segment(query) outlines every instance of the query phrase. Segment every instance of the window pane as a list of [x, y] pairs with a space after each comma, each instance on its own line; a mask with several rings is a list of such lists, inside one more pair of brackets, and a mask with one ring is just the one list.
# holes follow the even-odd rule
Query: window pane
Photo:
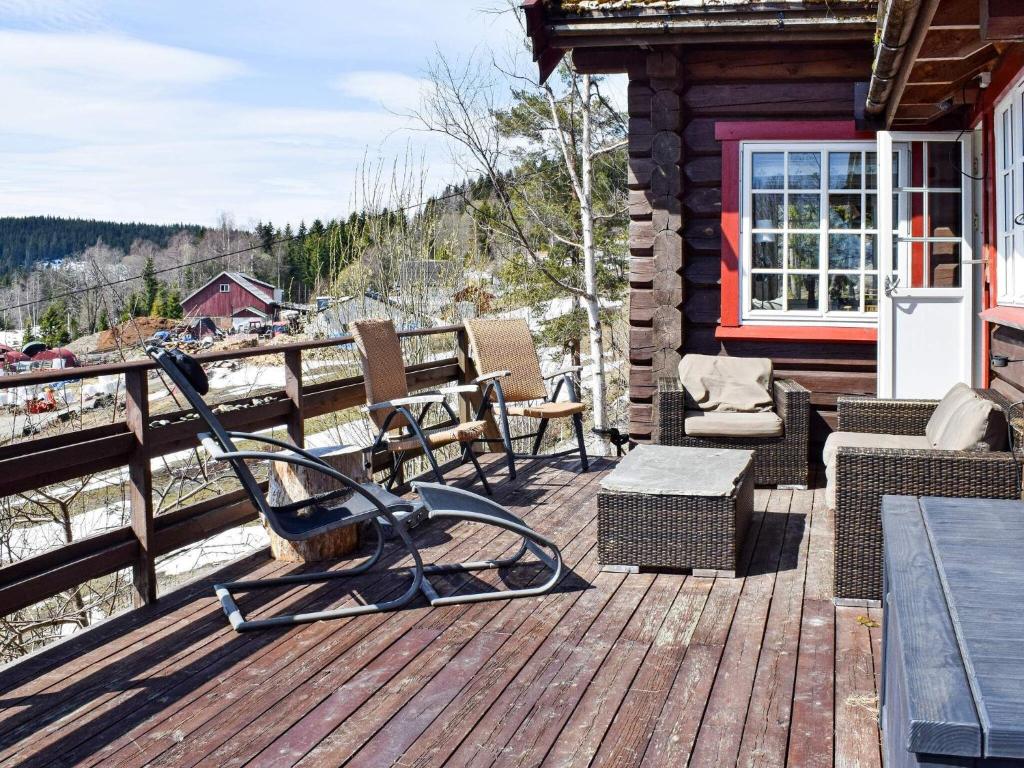
[[959, 237], [962, 232], [962, 218], [961, 197], [960, 193], [930, 193], [928, 199], [930, 236], [939, 237]]
[[783, 310], [782, 281], [782, 274], [753, 274], [752, 279], [752, 298], [751, 305], [753, 310]]
[[753, 225], [755, 229], [782, 229], [784, 220], [784, 195], [775, 193], [754, 194], [754, 220]]
[[860, 312], [860, 277], [855, 275], [829, 275], [829, 311], [835, 311]]
[[769, 268], [782, 269], [783, 253], [783, 234], [762, 234], [753, 235], [753, 256], [752, 263], [754, 268]]
[[834, 189], [862, 189], [862, 157], [860, 152], [831, 152], [829, 156], [829, 188]]
[[829, 255], [828, 264], [830, 269], [860, 269], [860, 247], [861, 235], [829, 234]]
[[819, 279], [817, 275], [790, 275], [788, 281], [788, 309], [794, 311], [817, 310], [819, 302], [818, 295], [818, 285]]
[[873, 152], [868, 152], [864, 154], [866, 158], [865, 171], [865, 185], [867, 189], [877, 189], [877, 153]]
[[861, 195], [830, 195], [829, 214], [829, 227], [835, 229], [859, 229], [861, 225]]
[[866, 275], [864, 289], [864, 312], [878, 312], [878, 279], [876, 275]]
[[957, 142], [931, 142], [927, 143], [928, 151], [928, 187], [942, 187], [959, 188], [961, 184], [961, 145]]
[[928, 244], [930, 254], [929, 265], [930, 278], [928, 285], [935, 288], [960, 287], [960, 268], [959, 245], [954, 243], [932, 243]]
[[[865, 269], [871, 270], [877, 268], [877, 258], [878, 238], [878, 234], [871, 234], [866, 236], [865, 249]], [[893, 249], [894, 262], [897, 252], [897, 246], [894, 240], [894, 251]]]
[[789, 199], [789, 206], [788, 210], [789, 216], [788, 227], [794, 229], [818, 229], [820, 225], [820, 196], [816, 194], [790, 194]]
[[877, 225], [877, 195], [873, 194], [866, 194], [864, 200], [865, 200], [864, 219], [864, 229], [874, 229]]
[[774, 153], [754, 152], [752, 156], [752, 180], [754, 189], [782, 189], [784, 185], [784, 153]]
[[790, 234], [789, 239], [789, 269], [817, 269], [819, 265], [819, 234]]
[[789, 155], [789, 187], [795, 189], [820, 189], [821, 169], [821, 157], [819, 153], [795, 152]]

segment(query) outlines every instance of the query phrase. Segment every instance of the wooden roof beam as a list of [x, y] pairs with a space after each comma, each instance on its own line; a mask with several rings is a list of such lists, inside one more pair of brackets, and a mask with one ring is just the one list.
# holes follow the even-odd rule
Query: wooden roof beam
[[1024, 40], [1024, 4], [1019, 0], [981, 0], [981, 17], [980, 22], [982, 39], [989, 41], [1013, 41]]

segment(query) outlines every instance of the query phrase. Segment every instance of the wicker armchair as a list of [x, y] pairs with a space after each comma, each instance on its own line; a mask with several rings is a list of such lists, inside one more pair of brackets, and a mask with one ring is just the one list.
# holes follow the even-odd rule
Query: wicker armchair
[[784, 423], [782, 437], [750, 438], [718, 437], [689, 437], [685, 434], [684, 423], [686, 409], [685, 394], [678, 379], [666, 378], [659, 381], [659, 443], [666, 445], [693, 447], [746, 449], [755, 451], [754, 468], [754, 484], [806, 488], [808, 475], [809, 391], [793, 380], [777, 379], [773, 382], [774, 410]]
[[[836, 451], [835, 566], [835, 598], [843, 600], [880, 600], [882, 592], [882, 536], [880, 511], [882, 495], [898, 495], [1012, 499], [1020, 496], [1018, 470], [1011, 452], [972, 450], [967, 451], [841, 447]], [[839, 431], [883, 434], [924, 435], [926, 424], [939, 401], [925, 400], [889, 400], [843, 397], [838, 400]], [[992, 390], [981, 390], [980, 394], [1000, 405], [1005, 413], [1010, 403]]]

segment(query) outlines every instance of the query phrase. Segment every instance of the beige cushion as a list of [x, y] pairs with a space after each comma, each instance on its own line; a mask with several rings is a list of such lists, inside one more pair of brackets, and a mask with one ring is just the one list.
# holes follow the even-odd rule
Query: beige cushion
[[979, 396], [975, 396], [959, 404], [956, 409], [937, 434], [933, 447], [942, 450], [966, 450], [974, 448], [981, 444], [991, 450], [998, 450], [1004, 447], [1006, 439], [1005, 417], [995, 403]]
[[783, 421], [772, 411], [751, 413], [687, 410], [684, 419], [684, 429], [687, 436], [694, 437], [746, 437], [753, 438], [776, 437], [783, 435]]
[[833, 432], [826, 440], [822, 456], [826, 467], [826, 503], [831, 508], [835, 508], [835, 495], [836, 453], [840, 447], [869, 448], [914, 449], [929, 450], [933, 447], [926, 436], [897, 435], [848, 432]]
[[947, 426], [959, 406], [969, 400], [979, 397], [971, 388], [962, 383], [957, 383], [947, 393], [939, 403], [928, 422], [926, 426], [925, 433], [933, 447], [937, 445], [939, 435]]
[[688, 400], [688, 407], [707, 411], [748, 413], [773, 410], [773, 399], [771, 395], [772, 365], [770, 359], [701, 355], [691, 354], [684, 357], [679, 365], [679, 378]]

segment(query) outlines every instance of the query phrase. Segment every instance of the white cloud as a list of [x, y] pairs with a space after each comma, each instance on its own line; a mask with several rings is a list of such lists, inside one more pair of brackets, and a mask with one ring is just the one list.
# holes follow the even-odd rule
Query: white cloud
[[8, 23], [25, 23], [44, 28], [58, 28], [95, 26], [100, 23], [100, 16], [97, 6], [96, 0], [39, 0], [0, 0], [0, 17]]
[[[246, 81], [247, 68], [224, 57], [107, 34], [28, 33], [0, 30], [0, 88], [5, 106], [0, 112], [0, 216], [46, 213], [127, 220], [213, 222], [221, 210], [233, 213], [242, 221], [259, 218], [278, 222], [346, 214], [363, 157], [389, 151], [382, 144], [408, 141], [400, 132], [407, 121], [368, 102], [376, 88], [411, 99], [415, 79], [389, 73], [355, 73], [341, 89], [369, 103], [362, 107], [343, 109], [286, 104], [287, 94], [263, 93], [252, 103], [240, 103], [235, 84]], [[451, 180], [453, 170], [443, 163], [440, 143], [423, 136], [428, 161], [433, 159], [431, 177], [439, 186]]]
[[354, 71], [340, 75], [332, 81], [331, 86], [342, 94], [351, 98], [381, 105], [392, 111], [407, 111], [419, 106], [423, 95], [430, 86], [429, 81], [413, 77], [399, 72], [385, 71]]
[[149, 86], [181, 86], [212, 83], [239, 76], [246, 71], [243, 65], [227, 58], [105, 33], [52, 33], [6, 30], [0, 30], [0, 69], [7, 77], [22, 77], [38, 83], [58, 78], [71, 79], [103, 85], [145, 84]]

